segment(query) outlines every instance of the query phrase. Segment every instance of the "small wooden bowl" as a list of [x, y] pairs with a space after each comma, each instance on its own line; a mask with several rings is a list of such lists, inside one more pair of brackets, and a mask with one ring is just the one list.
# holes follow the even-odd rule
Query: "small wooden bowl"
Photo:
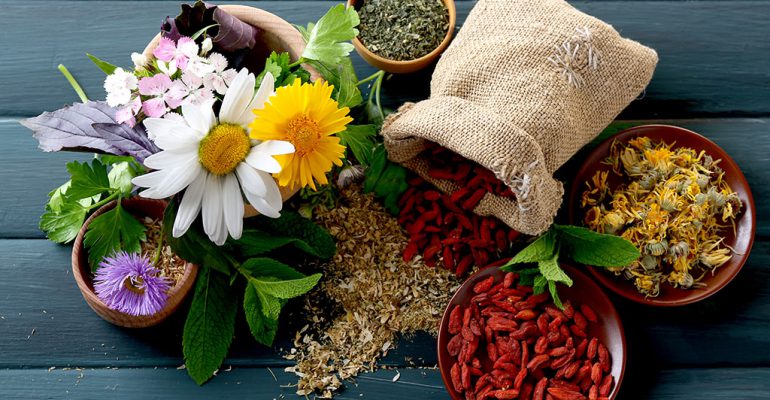
[[[220, 8], [242, 21], [260, 29], [257, 47], [261, 48], [265, 59], [272, 51], [289, 53], [291, 60], [296, 61], [300, 57], [305, 48], [306, 43], [299, 31], [282, 18], [261, 9], [239, 5], [221, 5]], [[158, 33], [143, 51], [143, 55], [149, 59], [154, 57], [152, 53], [157, 46], [161, 37]], [[281, 192], [284, 202], [296, 194], [299, 189], [281, 187]], [[246, 204], [244, 218], [260, 215], [252, 206]], [[317, 71], [308, 65], [302, 65], [311, 75], [311, 82], [321, 77]], [[265, 65], [262, 59], [260, 69]]]
[[[621, 320], [611, 301], [599, 286], [588, 276], [573, 266], [561, 264], [566, 273], [573, 279], [573, 287], [567, 287], [559, 284], [559, 294], [563, 301], [568, 300], [574, 305], [586, 304], [596, 312], [599, 322], [590, 324], [587, 333], [589, 337], [597, 337], [607, 348], [611, 356], [612, 366], [610, 373], [614, 379], [614, 386], [609, 396], [610, 399], [615, 399], [618, 394], [624, 375], [626, 363], [626, 339]], [[446, 388], [453, 400], [462, 400], [466, 398], [454, 390], [450, 375], [450, 371], [453, 361], [447, 350], [447, 345], [453, 335], [448, 332], [449, 316], [452, 309], [455, 305], [467, 306], [473, 294], [472, 290], [474, 285], [490, 276], [495, 276], [495, 284], [499, 283], [506, 274], [497, 267], [488, 267], [478, 272], [465, 281], [452, 298], [446, 308], [439, 327], [438, 344], [438, 365]], [[484, 372], [491, 368], [491, 361], [484, 356], [481, 360]]]
[[[586, 211], [581, 208], [581, 198], [586, 184], [598, 170], [611, 171], [611, 167], [601, 163], [608, 156], [613, 142], [626, 143], [633, 138], [645, 136], [656, 142], [676, 143], [674, 147], [687, 147], [699, 151], [704, 151], [715, 159], [722, 159], [719, 165], [725, 172], [725, 180], [741, 199], [744, 208], [735, 223], [735, 233], [729, 228], [724, 230], [725, 244], [735, 250], [732, 258], [724, 265], [716, 269], [714, 274], [707, 273], [703, 281], [707, 286], [702, 289], [678, 289], [661, 282], [660, 293], [657, 297], [646, 297], [638, 292], [632, 282], [608, 273], [602, 268], [589, 268], [589, 272], [606, 287], [622, 297], [642, 304], [665, 307], [692, 304], [713, 295], [724, 287], [736, 276], [747, 260], [752, 247], [756, 226], [756, 212], [753, 197], [747, 181], [740, 169], [728, 154], [713, 142], [699, 134], [683, 128], [665, 125], [645, 125], [627, 129], [604, 141], [589, 154], [572, 183], [568, 206], [570, 223], [584, 226], [583, 219]], [[621, 178], [610, 172], [607, 185], [612, 188], [622, 183]]]
[[[194, 285], [198, 270], [198, 266], [187, 262], [184, 274], [180, 280], [170, 289], [168, 298], [165, 308], [156, 314], [148, 316], [133, 316], [108, 308], [106, 304], [99, 299], [94, 291], [91, 271], [83, 244], [84, 236], [89, 225], [96, 217], [114, 208], [117, 202], [113, 201], [100, 208], [87, 219], [75, 240], [72, 253], [72, 272], [78, 286], [87, 304], [103, 319], [115, 325], [128, 328], [144, 328], [159, 324], [176, 311], [190, 292]], [[136, 197], [122, 201], [122, 206], [130, 213], [138, 217], [162, 218], [167, 202], [160, 200], [155, 200]]]
[[[371, 65], [386, 72], [401, 74], [411, 73], [425, 68], [432, 64], [448, 46], [454, 34], [457, 19], [455, 1], [453, 0], [443, 0], [447, 8], [449, 15], [449, 26], [445, 37], [438, 47], [428, 54], [414, 60], [398, 61], [382, 57], [367, 49], [363, 43], [357, 37], [353, 39], [352, 43], [361, 57]], [[361, 0], [348, 0], [347, 5], [358, 9], [361, 3]]]

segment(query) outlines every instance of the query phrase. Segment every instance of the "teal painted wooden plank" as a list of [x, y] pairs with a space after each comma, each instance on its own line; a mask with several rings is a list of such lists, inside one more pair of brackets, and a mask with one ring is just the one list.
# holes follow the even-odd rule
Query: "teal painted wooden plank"
[[[652, 83], [643, 99], [634, 103], [624, 114], [625, 118], [677, 118], [710, 115], [767, 115], [770, 111], [770, 73], [761, 66], [770, 64], [770, 27], [765, 18], [770, 12], [770, 3], [750, 1], [674, 2], [642, 1], [615, 1], [587, 2], [574, 2], [575, 6], [612, 24], [625, 35], [650, 45], [658, 50], [661, 61]], [[118, 64], [130, 65], [129, 52], [141, 50], [154, 34], [162, 17], [177, 14], [178, 3], [169, 1], [147, 2], [138, 7], [132, 2], [38, 1], [5, 3], [4, 8], [3, 42], [12, 48], [6, 51], [0, 62], [0, 116], [32, 115], [59, 107], [77, 98], [55, 69], [58, 63], [65, 63], [93, 97], [102, 97], [100, 72], [83, 56], [86, 51]], [[329, 6], [329, 2], [281, 1], [244, 2], [271, 11], [294, 23], [303, 23], [318, 18]], [[417, 100], [427, 96], [429, 71], [417, 75], [397, 77], [385, 84], [386, 105], [396, 106], [407, 100]], [[355, 55], [354, 61], [359, 74], [364, 76], [374, 71]], [[463, 20], [473, 3], [464, 1], [458, 5], [459, 21]]]
[[[143, 330], [122, 329], [104, 322], [88, 308], [81, 296], [70, 273], [70, 248], [41, 240], [0, 240], [0, 319], [0, 368], [97, 367], [117, 366], [174, 367], [182, 364], [180, 331], [185, 315], [184, 311], [159, 327]], [[740, 275], [723, 291], [696, 305], [672, 309], [649, 308], [615, 299], [628, 335], [629, 364], [644, 369], [651, 365], [676, 366], [713, 366], [724, 365], [741, 366], [770, 365], [770, 286], [770, 242], [763, 241], [758, 243]], [[302, 315], [292, 310], [281, 319], [285, 323], [279, 335], [282, 339], [273, 350], [255, 344], [241, 320], [226, 365], [284, 367], [291, 364], [279, 356], [277, 349], [289, 350], [289, 341], [302, 324]], [[419, 335], [413, 339], [398, 341], [396, 349], [382, 363], [395, 366], [432, 366], [436, 364], [435, 341], [427, 335]]]
[[[298, 398], [295, 393], [296, 376], [279, 368], [236, 368], [229, 371], [220, 371], [217, 377], [201, 387], [197, 386], [187, 375], [185, 371], [171, 368], [82, 369], [78, 370], [0, 370], [0, 396], [9, 399], [50, 398], [105, 399], [226, 399], [267, 399]], [[335, 399], [343, 400], [348, 399], [449, 399], [437, 370], [401, 369], [398, 381], [391, 381], [397, 371], [383, 370], [365, 374], [348, 384]]]
[[[214, 379], [201, 387], [196, 386], [183, 371], [174, 369], [128, 368], [124, 369], [40, 370], [0, 370], [0, 392], [9, 399], [49, 398], [105, 399], [214, 399], [237, 398], [260, 399], [300, 398], [294, 394], [295, 389], [287, 386], [295, 382], [291, 375], [278, 369], [252, 368], [235, 368], [227, 372], [223, 371]], [[617, 399], [689, 400], [695, 398], [722, 400], [757, 400], [770, 398], [770, 368], [735, 368], [695, 369], [650, 369], [647, 375], [626, 376]], [[357, 399], [398, 400], [430, 399], [440, 400], [449, 399], [437, 370], [401, 369], [399, 381], [391, 382], [396, 373], [390, 370], [364, 374], [345, 387], [334, 399], [345, 400]]]
[[[36, 228], [46, 200], [46, 194], [66, 180], [65, 163], [72, 159], [87, 160], [91, 156], [80, 153], [44, 153], [39, 150], [29, 131], [14, 120], [0, 120], [0, 138], [3, 144], [0, 148], [0, 181], [4, 185], [0, 195], [0, 238], [40, 238], [44, 235]], [[683, 126], [705, 135], [724, 148], [736, 161], [743, 170], [753, 190], [758, 212], [758, 236], [770, 238], [770, 203], [761, 200], [770, 197], [769, 172], [767, 168], [770, 163], [770, 119], [710, 119], [706, 120], [677, 120], [660, 122]]]

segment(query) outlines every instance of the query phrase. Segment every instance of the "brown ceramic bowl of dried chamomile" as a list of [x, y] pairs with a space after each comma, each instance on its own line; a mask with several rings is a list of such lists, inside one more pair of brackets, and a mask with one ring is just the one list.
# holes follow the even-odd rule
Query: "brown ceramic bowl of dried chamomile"
[[[456, 24], [456, 9], [454, 0], [442, 0], [444, 8], [437, 0], [348, 0], [347, 6], [355, 8], [360, 16], [359, 34], [352, 42], [359, 55], [372, 66], [387, 72], [401, 74], [416, 72], [431, 65], [449, 45], [453, 36]], [[423, 22], [424, 30], [417, 23], [417, 17]]]
[[466, 399], [465, 392], [470, 390], [476, 398], [543, 398], [546, 393], [555, 398], [587, 398], [594, 390], [598, 396], [615, 399], [624, 375], [626, 359], [626, 340], [620, 318], [609, 298], [588, 275], [569, 265], [561, 264], [562, 269], [573, 279], [573, 287], [558, 286], [559, 295], [564, 304], [563, 311], [556, 307], [548, 293], [532, 296], [533, 287], [519, 285], [515, 274], [507, 273], [496, 267], [488, 267], [471, 276], [458, 290], [448, 304], [439, 327], [438, 346], [438, 365], [446, 388], [453, 400]]
[[752, 248], [756, 226], [755, 204], [747, 181], [737, 164], [726, 152], [709, 139], [684, 128], [664, 125], [645, 125], [628, 129], [604, 141], [590, 153], [573, 181], [569, 198], [569, 216], [571, 224], [586, 225], [592, 229], [626, 236], [641, 250], [642, 256], [639, 261], [613, 273], [603, 268], [588, 268], [592, 275], [603, 285], [622, 297], [642, 304], [665, 307], [692, 304], [713, 295], [733, 280], [745, 263]]

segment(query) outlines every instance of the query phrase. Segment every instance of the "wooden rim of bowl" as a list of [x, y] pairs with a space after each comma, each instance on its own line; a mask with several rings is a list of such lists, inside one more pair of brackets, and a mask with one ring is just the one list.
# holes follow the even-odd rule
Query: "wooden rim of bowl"
[[[292, 60], [298, 60], [305, 48], [306, 44], [301, 34], [293, 25], [276, 15], [258, 8], [240, 5], [219, 5], [222, 9], [238, 19], [260, 29], [266, 34], [270, 35], [281, 43], [289, 53]], [[152, 53], [159, 43], [161, 36], [159, 32], [147, 45], [143, 51], [143, 55], [148, 58], [154, 57]], [[299, 191], [299, 187], [280, 187], [282, 199], [284, 203]], [[246, 203], [244, 207], [244, 219], [260, 215], [252, 205]], [[322, 78], [319, 72], [307, 64], [302, 65], [311, 75], [311, 81]]]
[[[676, 289], [663, 282], [661, 289], [667, 291], [656, 297], [646, 297], [636, 291], [633, 283], [621, 277], [612, 276], [601, 268], [589, 267], [588, 270], [594, 278], [617, 295], [637, 303], [653, 306], [672, 307], [687, 305], [706, 299], [719, 291], [735, 278], [747, 261], [753, 245], [756, 228], [756, 212], [754, 200], [747, 180], [735, 161], [718, 145], [704, 136], [690, 130], [675, 126], [659, 124], [650, 124], [629, 128], [605, 140], [592, 150], [576, 174], [571, 186], [568, 207], [568, 216], [571, 224], [583, 226], [582, 219], [583, 211], [580, 205], [581, 194], [586, 181], [591, 178], [597, 169], [597, 163], [605, 158], [613, 141], [626, 142], [634, 137], [647, 136], [654, 140], [663, 140], [668, 143], [676, 142], [675, 147], [686, 147], [704, 151], [715, 159], [721, 159], [720, 165], [725, 172], [726, 181], [732, 181], [731, 189], [739, 195], [745, 209], [736, 221], [736, 235], [731, 246], [736, 248], [733, 258], [724, 265], [716, 269], [714, 274], [705, 280], [717, 280], [703, 289]], [[742, 246], [733, 246], [740, 239]]]
[[[158, 313], [147, 316], [133, 316], [111, 309], [98, 297], [94, 291], [90, 267], [87, 260], [86, 252], [83, 245], [84, 236], [91, 222], [97, 217], [115, 207], [117, 201], [112, 201], [99, 208], [85, 221], [74, 242], [71, 259], [73, 276], [86, 302], [100, 317], [113, 324], [129, 328], [142, 328], [156, 325], [166, 319], [177, 310], [192, 288], [198, 273], [198, 266], [187, 261], [184, 274], [169, 291], [166, 306]], [[134, 197], [121, 201], [126, 208], [163, 210], [167, 205], [167, 201]]]
[[[362, 57], [376, 67], [388, 72], [395, 73], [405, 73], [414, 72], [427, 66], [443, 52], [449, 45], [454, 35], [457, 19], [456, 7], [455, 0], [442, 0], [446, 6], [449, 16], [449, 24], [446, 35], [440, 44], [433, 50], [429, 53], [421, 57], [410, 60], [394, 60], [383, 57], [369, 50], [357, 36], [352, 41], [353, 45]], [[360, 0], [347, 0], [348, 7], [356, 7]]]

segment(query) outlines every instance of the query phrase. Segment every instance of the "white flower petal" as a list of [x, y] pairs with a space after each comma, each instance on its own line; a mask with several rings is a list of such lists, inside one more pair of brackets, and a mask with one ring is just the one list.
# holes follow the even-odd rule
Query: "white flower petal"
[[145, 158], [144, 163], [145, 167], [156, 170], [172, 169], [180, 165], [188, 162], [192, 159], [196, 159], [198, 157], [196, 152], [182, 152], [162, 151]]
[[173, 228], [173, 236], [178, 238], [185, 234], [200, 212], [201, 207], [201, 203], [208, 174], [202, 168], [198, 175], [187, 188], [184, 194], [177, 213]]
[[293, 144], [287, 141], [273, 140], [268, 140], [257, 145], [255, 148], [261, 153], [269, 155], [277, 155], [290, 154], [295, 152], [295, 148]]
[[244, 205], [240, 187], [237, 179], [234, 174], [229, 174], [224, 178], [224, 182], [222, 190], [224, 219], [229, 233], [232, 238], [237, 240], [241, 238], [243, 226]]
[[279, 173], [282, 168], [280, 164], [271, 156], [257, 151], [255, 146], [248, 155], [245, 160], [250, 166], [258, 170], [270, 173]]
[[216, 123], [216, 117], [213, 111], [213, 102], [206, 102], [200, 106], [196, 106], [191, 104], [182, 105], [182, 112], [185, 120], [189, 126], [201, 135], [201, 137], [205, 136]]
[[249, 72], [244, 68], [238, 74], [229, 87], [225, 95], [220, 109], [219, 118], [220, 123], [231, 123], [241, 125], [239, 121], [244, 111], [248, 106], [251, 101], [254, 94], [255, 80], [255, 76]]
[[142, 187], [148, 188], [157, 186], [163, 182], [167, 177], [172, 170], [161, 170], [138, 176], [132, 179], [132, 183], [137, 186]]
[[[176, 119], [168, 118], [146, 118], [143, 122], [150, 138], [154, 140], [168, 136], [174, 136], [183, 139], [188, 138], [200, 140], [208, 132], [199, 133], [190, 127]], [[159, 147], [164, 148], [159, 143]]]
[[252, 193], [257, 196], [261, 197], [266, 195], [267, 193], [266, 185], [261, 175], [252, 167], [245, 163], [241, 162], [236, 168], [236, 173], [244, 191]]
[[[175, 168], [158, 171], [137, 177], [132, 180], [135, 185], [145, 187], [152, 186], [150, 191], [143, 192], [143, 197], [160, 198], [166, 198], [179, 192], [188, 186], [197, 176], [202, 168], [196, 158], [192, 160], [181, 164]], [[157, 177], [147, 178], [149, 175], [163, 174], [163, 179], [159, 181]]]
[[208, 174], [205, 185], [202, 202], [202, 215], [204, 231], [213, 242], [221, 236], [218, 231], [223, 221], [223, 214], [221, 194], [221, 185], [220, 178], [213, 174]]
[[276, 218], [280, 217], [280, 213], [269, 205], [267, 201], [263, 198], [259, 197], [247, 192], [245, 192], [247, 199], [252, 206], [261, 214], [271, 218]]
[[283, 199], [281, 194], [280, 189], [276, 181], [271, 176], [266, 173], [262, 172], [258, 172], [259, 175], [262, 176], [264, 182], [266, 186], [267, 192], [265, 199], [270, 207], [277, 211], [281, 211], [283, 204]]
[[270, 96], [274, 91], [275, 79], [270, 72], [266, 72], [264, 77], [257, 92], [238, 118], [238, 124], [244, 126], [248, 125], [255, 117], [252, 110], [257, 109], [262, 109]]

